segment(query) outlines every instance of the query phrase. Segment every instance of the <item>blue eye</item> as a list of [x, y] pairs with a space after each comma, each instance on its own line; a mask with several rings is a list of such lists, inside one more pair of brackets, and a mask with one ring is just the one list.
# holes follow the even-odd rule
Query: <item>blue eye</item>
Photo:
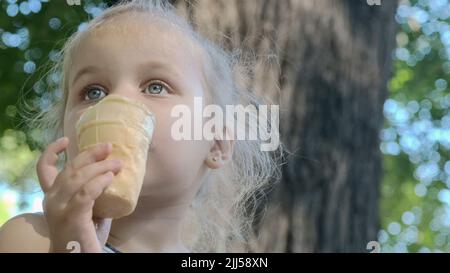
[[106, 94], [101, 88], [97, 87], [91, 87], [87, 89], [84, 96], [84, 100], [88, 101], [91, 100], [97, 100], [106, 96]]
[[144, 91], [145, 93], [154, 94], [159, 94], [163, 92], [165, 88], [166, 87], [162, 84], [156, 83], [152, 83], [147, 86]]

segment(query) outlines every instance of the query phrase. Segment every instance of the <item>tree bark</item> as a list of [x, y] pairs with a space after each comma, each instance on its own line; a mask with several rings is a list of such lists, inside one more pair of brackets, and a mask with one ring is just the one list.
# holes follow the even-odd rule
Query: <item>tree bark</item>
[[208, 0], [186, 1], [178, 0], [174, 3], [197, 27], [200, 32], [229, 48], [240, 47], [262, 58], [256, 64], [251, 84], [256, 92], [279, 104], [281, 109], [280, 126], [282, 140], [291, 152], [284, 167], [282, 182], [270, 196], [267, 213], [263, 219], [255, 224], [260, 236], [249, 251], [280, 252], [367, 252], [366, 246], [369, 241], [376, 240], [379, 227], [378, 202], [382, 170], [378, 135], [383, 123], [382, 107], [387, 94], [387, 84], [391, 71], [391, 57], [396, 29], [394, 17], [397, 1], [383, 1], [380, 6], [370, 6], [365, 1], [343, 0], [252, 0], [248, 1], [230, 0]]

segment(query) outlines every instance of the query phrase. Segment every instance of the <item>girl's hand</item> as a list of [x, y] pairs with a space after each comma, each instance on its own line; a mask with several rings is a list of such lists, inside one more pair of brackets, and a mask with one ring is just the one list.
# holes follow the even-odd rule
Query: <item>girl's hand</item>
[[43, 204], [44, 213], [49, 229], [51, 243], [50, 252], [69, 252], [68, 243], [74, 241], [80, 244], [81, 252], [102, 252], [102, 248], [108, 237], [111, 223], [111, 219], [93, 219], [93, 210], [94, 202], [111, 183], [115, 174], [120, 171], [122, 164], [119, 160], [105, 160], [112, 151], [111, 143], [97, 145], [77, 155], [72, 161], [67, 163], [63, 170], [59, 174], [56, 166], [58, 155], [66, 149], [70, 140], [65, 136], [50, 144], [42, 154], [37, 164], [37, 172], [41, 188], [45, 194]]

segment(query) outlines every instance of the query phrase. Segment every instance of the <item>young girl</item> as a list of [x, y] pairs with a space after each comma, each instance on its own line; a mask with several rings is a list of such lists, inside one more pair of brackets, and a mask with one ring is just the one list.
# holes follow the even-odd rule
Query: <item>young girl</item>
[[[54, 132], [52, 140], [40, 157], [36, 168], [40, 184], [45, 196], [43, 203], [44, 214], [22, 214], [8, 221], [0, 230], [0, 252], [69, 252], [72, 240], [80, 245], [80, 252], [192, 252], [246, 250], [240, 247], [250, 239], [252, 222], [256, 209], [256, 198], [262, 188], [278, 175], [278, 163], [270, 153], [260, 151], [260, 141], [216, 139], [212, 140], [175, 140], [171, 135], [171, 126], [176, 119], [170, 116], [173, 106], [184, 104], [193, 107], [194, 97], [201, 97], [206, 104], [227, 105], [257, 105], [257, 101], [236, 83], [236, 61], [233, 56], [193, 31], [192, 27], [174, 12], [173, 8], [157, 1], [141, 1], [124, 2], [109, 9], [89, 23], [87, 28], [74, 34], [64, 46], [60, 63], [62, 99], [38, 117], [45, 132]], [[117, 94], [144, 102], [155, 115], [156, 125], [148, 156], [146, 174], [136, 209], [131, 215], [114, 220], [93, 218], [92, 208], [96, 199], [111, 182], [124, 163], [116, 160], [106, 160], [112, 149], [111, 143], [103, 143], [79, 154], [77, 150], [75, 124], [84, 110], [110, 94]], [[59, 155], [64, 156], [65, 166], [60, 172], [57, 165]]]

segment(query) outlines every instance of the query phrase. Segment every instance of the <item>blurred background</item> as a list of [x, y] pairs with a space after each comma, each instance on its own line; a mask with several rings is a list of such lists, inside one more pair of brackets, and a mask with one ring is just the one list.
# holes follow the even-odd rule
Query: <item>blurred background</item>
[[[382, 252], [450, 252], [450, 96], [448, 83], [450, 77], [450, 3], [446, 0], [359, 1], [341, 0], [297, 0], [283, 1], [255, 0], [243, 1], [173, 1], [182, 14], [195, 21], [197, 29], [214, 40], [228, 38], [223, 45], [230, 47], [243, 46], [253, 49], [267, 58], [259, 64], [252, 83], [255, 89], [281, 105], [281, 136], [291, 152], [283, 169], [283, 181], [269, 197], [269, 208], [266, 219], [261, 219], [254, 225], [264, 238], [255, 250], [290, 252], [369, 252], [366, 246], [369, 241], [379, 242]], [[58, 97], [59, 73], [48, 73], [49, 68], [59, 57], [59, 49], [70, 34], [83, 28], [88, 20], [98, 15], [114, 1], [0, 0], [0, 225], [19, 213], [42, 211], [42, 195], [37, 182], [34, 166], [42, 148], [39, 144], [45, 132], [26, 127], [20, 115], [22, 99], [34, 106], [37, 111], [44, 109]], [[217, 28], [222, 30], [222, 36], [213, 31]], [[276, 84], [270, 83], [267, 79], [275, 79]]]

